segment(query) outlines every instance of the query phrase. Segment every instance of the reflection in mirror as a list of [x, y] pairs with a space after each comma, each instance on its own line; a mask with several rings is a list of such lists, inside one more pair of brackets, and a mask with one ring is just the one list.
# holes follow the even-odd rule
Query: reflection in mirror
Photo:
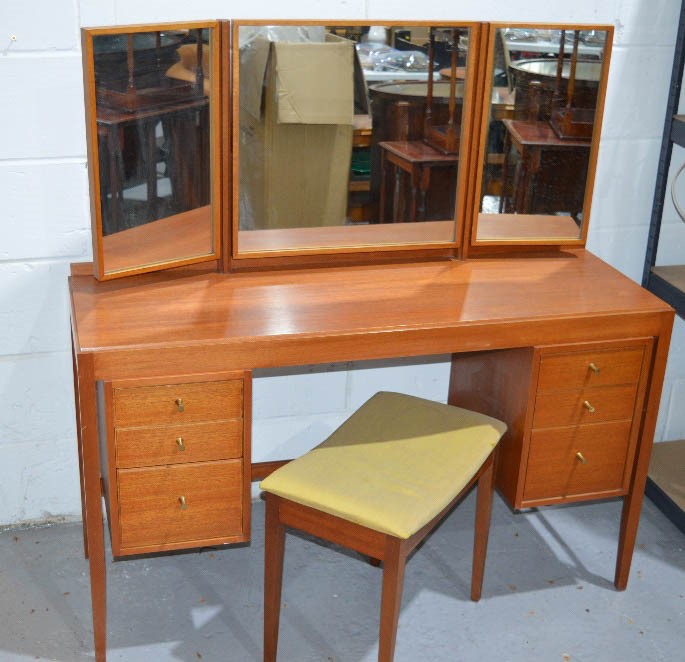
[[586, 234], [594, 167], [610, 46], [610, 29], [556, 29], [499, 27], [491, 31], [489, 59], [492, 92], [486, 120], [481, 179], [480, 212], [477, 219], [476, 242], [578, 243]]
[[234, 42], [238, 50], [239, 103], [234, 118], [234, 151], [238, 152], [237, 192], [235, 200], [234, 256], [274, 251], [315, 252], [319, 249], [375, 250], [380, 247], [456, 245], [456, 217], [462, 185], [459, 164], [467, 94], [471, 27], [388, 26], [254, 25], [239, 22]]
[[106, 33], [102, 31], [91, 35], [92, 71], [94, 90], [95, 136], [91, 128], [91, 149], [96, 148], [97, 179], [93, 184], [99, 224], [97, 255], [101, 277], [138, 270], [150, 270], [156, 266], [210, 259], [217, 253], [212, 208], [210, 135], [213, 29], [199, 27], [191, 29], [173, 28], [155, 31]]

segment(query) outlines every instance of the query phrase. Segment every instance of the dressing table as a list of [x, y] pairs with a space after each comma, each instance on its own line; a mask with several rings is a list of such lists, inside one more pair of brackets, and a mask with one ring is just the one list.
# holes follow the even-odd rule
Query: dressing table
[[[508, 423], [497, 471], [497, 488], [511, 507], [522, 508], [602, 498], [623, 498], [614, 585], [622, 591], [627, 585], [667, 358], [674, 313], [669, 306], [584, 249], [587, 215], [575, 237], [507, 237], [495, 232], [478, 235], [481, 196], [474, 168], [463, 167], [474, 157], [486, 161], [489, 108], [480, 107], [467, 73], [461, 144], [469, 145], [459, 158], [455, 212], [449, 236], [398, 245], [382, 240], [397, 228], [409, 228], [420, 237], [420, 222], [318, 229], [294, 251], [277, 246], [280, 236], [291, 242], [298, 232], [242, 229], [235, 185], [240, 179], [239, 159], [219, 160], [238, 149], [239, 100], [233, 98], [232, 113], [219, 113], [215, 107], [228, 108], [229, 88], [217, 81], [239, 78], [239, 56], [235, 51], [231, 68], [209, 67], [211, 116], [222, 125], [221, 146], [210, 158], [214, 203], [163, 221], [203, 223], [212, 248], [193, 261], [188, 254], [192, 242], [174, 242], [179, 259], [135, 264], [122, 236], [113, 257], [102, 237], [99, 195], [93, 195], [95, 265], [73, 264], [70, 280], [74, 374], [85, 552], [89, 562], [96, 660], [106, 658], [106, 566], [103, 498], [114, 558], [250, 541], [250, 485], [283, 462], [251, 463], [251, 373], [256, 369], [444, 354], [453, 356], [447, 401], [494, 416]], [[495, 40], [484, 26], [469, 26], [471, 58], [485, 58]], [[208, 23], [212, 48], [231, 41], [231, 26]], [[350, 230], [345, 248], [312, 242], [311, 237], [341, 237]], [[362, 237], [366, 227], [381, 241], [370, 246]], [[238, 45], [245, 22], [233, 27], [233, 44]], [[223, 242], [212, 218], [223, 216]], [[98, 33], [86, 34], [84, 54], [93, 53], [89, 43]], [[91, 163], [97, 163], [96, 141], [90, 139]], [[97, 190], [98, 174], [91, 171], [91, 184]]]

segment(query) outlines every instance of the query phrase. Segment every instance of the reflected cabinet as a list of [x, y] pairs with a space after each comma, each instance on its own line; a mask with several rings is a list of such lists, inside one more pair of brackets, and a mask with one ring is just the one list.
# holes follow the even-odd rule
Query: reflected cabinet
[[253, 267], [437, 257], [464, 258], [490, 252], [534, 246], [584, 245], [587, 230], [612, 37], [611, 26], [510, 25], [455, 21], [370, 24], [361, 22], [242, 20], [148, 26], [83, 29], [95, 271], [100, 280], [198, 262], [215, 262], [224, 272]]

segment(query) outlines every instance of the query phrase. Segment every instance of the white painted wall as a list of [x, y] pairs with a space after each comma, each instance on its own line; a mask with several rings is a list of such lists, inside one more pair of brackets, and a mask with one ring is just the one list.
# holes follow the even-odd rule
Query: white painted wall
[[[616, 31], [588, 247], [638, 282], [641, 276], [680, 0], [526, 0], [434, 0], [426, 4], [405, 0], [265, 0], [255, 5], [214, 0], [26, 0], [0, 3], [0, 280], [0, 525], [57, 517], [80, 518], [66, 279], [69, 262], [90, 260], [88, 199], [79, 37], [80, 26], [213, 18], [283, 18], [458, 19], [612, 23]], [[445, 357], [413, 363], [327, 366], [257, 375], [254, 386], [254, 456], [256, 460], [295, 455], [317, 442], [373, 391], [389, 387], [438, 399], [445, 398], [448, 369]], [[685, 323], [677, 319], [658, 429], [658, 440], [685, 437]], [[670, 210], [668, 232], [682, 243], [678, 222]]]

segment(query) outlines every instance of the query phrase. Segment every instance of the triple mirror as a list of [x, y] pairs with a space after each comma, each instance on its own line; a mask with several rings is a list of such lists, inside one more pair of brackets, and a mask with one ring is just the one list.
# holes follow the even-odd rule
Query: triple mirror
[[[499, 245], [583, 245], [586, 236], [612, 35], [611, 26], [520, 25], [422, 22], [387, 24], [243, 21], [217, 22], [84, 30], [84, 42], [96, 275], [104, 279], [222, 257], [226, 266], [238, 268], [278, 258], [284, 262], [310, 255], [385, 254], [467, 256]], [[226, 229], [221, 247], [220, 217]]]

